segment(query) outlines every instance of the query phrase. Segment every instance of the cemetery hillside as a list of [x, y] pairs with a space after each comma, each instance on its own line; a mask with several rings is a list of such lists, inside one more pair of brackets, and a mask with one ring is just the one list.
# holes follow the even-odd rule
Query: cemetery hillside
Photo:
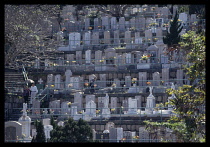
[[206, 142], [206, 78], [206, 52], [205, 32], [206, 28], [205, 5], [180, 5], [170, 4], [160, 5], [156, 4], [128, 5], [42, 5], [7, 5], [5, 7], [5, 25], [4, 64], [5, 68], [4, 89], [4, 142], [28, 143], [39, 142], [50, 143], [54, 142], [81, 143], [140, 143], [145, 142], [149, 143], [170, 142]]

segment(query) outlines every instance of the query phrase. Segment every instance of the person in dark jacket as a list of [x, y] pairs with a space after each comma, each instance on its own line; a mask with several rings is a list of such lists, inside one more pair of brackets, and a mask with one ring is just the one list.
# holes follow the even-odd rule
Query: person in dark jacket
[[27, 103], [28, 103], [28, 98], [30, 94], [30, 90], [27, 85], [26, 87], [25, 85], [23, 92], [24, 102]]

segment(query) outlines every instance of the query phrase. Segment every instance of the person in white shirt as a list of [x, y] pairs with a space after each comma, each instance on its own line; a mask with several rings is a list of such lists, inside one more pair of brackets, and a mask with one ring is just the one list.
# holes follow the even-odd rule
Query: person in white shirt
[[31, 93], [31, 99], [30, 103], [32, 104], [33, 99], [35, 99], [36, 95], [38, 92], [38, 90], [34, 83], [32, 83], [32, 85], [30, 89]]

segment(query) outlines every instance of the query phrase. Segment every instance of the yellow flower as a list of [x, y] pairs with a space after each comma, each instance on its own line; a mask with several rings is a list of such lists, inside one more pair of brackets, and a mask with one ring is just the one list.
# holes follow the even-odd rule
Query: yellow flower
[[54, 85], [51, 85], [51, 87], [54, 87]]
[[71, 102], [68, 102], [67, 105], [71, 105]]
[[72, 63], [75, 63], [77, 61], [72, 61]]
[[112, 108], [111, 111], [115, 111], [115, 108]]

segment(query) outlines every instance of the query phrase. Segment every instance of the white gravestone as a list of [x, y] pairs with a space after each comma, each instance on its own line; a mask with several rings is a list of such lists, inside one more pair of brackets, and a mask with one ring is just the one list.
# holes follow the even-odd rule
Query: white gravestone
[[117, 22], [116, 17], [112, 17], [111, 20], [111, 28], [112, 30], [116, 30], [117, 28]]
[[119, 30], [115, 30], [117, 31], [114, 31], [114, 45], [119, 45], [120, 41], [119, 36]]
[[54, 75], [52, 74], [48, 74], [47, 77], [47, 84], [50, 85], [54, 84], [54, 81], [53, 83], [54, 79]]
[[106, 118], [109, 118], [110, 116], [110, 110], [108, 106], [109, 104], [109, 97], [107, 93], [106, 92], [106, 96], [104, 98], [104, 107], [102, 109], [102, 116]]
[[104, 44], [111, 44], [110, 35], [110, 31], [105, 31], [104, 34]]
[[120, 17], [119, 22], [119, 29], [120, 31], [124, 31], [125, 29], [125, 18], [124, 17]]
[[87, 50], [86, 52], [85, 50], [85, 60], [86, 64], [90, 64], [91, 62], [91, 50]]
[[126, 113], [131, 114], [137, 114], [137, 99], [128, 98], [128, 112]]
[[50, 131], [54, 130], [53, 129], [53, 126], [51, 125], [45, 125], [44, 127], [45, 137], [46, 139], [50, 139]]
[[65, 88], [70, 88], [68, 86], [70, 83], [70, 78], [72, 75], [72, 74], [71, 70], [66, 70], [65, 75]]
[[85, 45], [90, 45], [91, 43], [91, 32], [87, 32], [84, 34], [84, 38], [83, 41]]
[[19, 123], [22, 124], [22, 134], [26, 134], [25, 135], [24, 139], [31, 139], [30, 133], [31, 127], [31, 118], [28, 116], [27, 115], [26, 108], [27, 110], [27, 103], [23, 103], [23, 114], [22, 115], [18, 120]]
[[86, 95], [85, 100], [86, 98], [85, 102], [86, 100], [86, 105], [90, 100], [91, 102], [91, 100], [95, 102], [95, 95]]
[[78, 111], [81, 111], [83, 107], [83, 102], [82, 104], [83, 100], [83, 93], [81, 92], [76, 92], [74, 95], [74, 103], [78, 103]]
[[147, 72], [139, 72], [139, 86], [146, 86], [147, 84], [146, 85], [147, 79]]
[[160, 84], [160, 73], [159, 72], [155, 72], [154, 74], [153, 72], [153, 83], [152, 81], [153, 86], [159, 86]]
[[149, 89], [150, 94], [149, 95], [147, 98], [145, 111], [146, 111], [147, 114], [153, 114], [153, 109], [155, 106], [155, 98], [152, 93], [153, 87], [150, 86]]
[[169, 68], [163, 68], [162, 71], [162, 81], [164, 81], [164, 87], [169, 81]]
[[131, 76], [125, 76], [125, 83], [126, 87], [131, 87]]
[[61, 75], [59, 74], [55, 76], [55, 89], [60, 89], [61, 87]]
[[99, 32], [93, 32], [92, 37], [92, 45], [99, 45]]
[[85, 120], [89, 120], [93, 117], [96, 117], [96, 105], [94, 101], [90, 100], [90, 102], [89, 100], [87, 104], [86, 102], [86, 107], [85, 116], [87, 119]]
[[81, 37], [80, 33], [74, 32], [72, 33], [70, 33], [69, 36], [69, 43], [70, 49], [74, 49], [80, 46]]

